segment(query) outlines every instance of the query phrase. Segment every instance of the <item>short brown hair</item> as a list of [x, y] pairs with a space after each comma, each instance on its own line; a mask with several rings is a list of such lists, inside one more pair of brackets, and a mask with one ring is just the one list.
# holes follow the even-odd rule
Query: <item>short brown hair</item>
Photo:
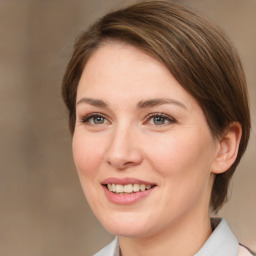
[[219, 137], [234, 120], [242, 125], [242, 136], [236, 160], [228, 171], [216, 175], [212, 190], [210, 205], [214, 211], [219, 210], [227, 198], [228, 184], [247, 146], [250, 132], [250, 117], [246, 81], [242, 66], [238, 54], [221, 29], [206, 19], [185, 7], [166, 1], [145, 1], [108, 14], [99, 20], [80, 36], [75, 44], [73, 54], [70, 60], [65, 73], [62, 86], [62, 94], [69, 112], [69, 124], [72, 135], [75, 129], [76, 109], [76, 94], [78, 85], [82, 72], [87, 61], [95, 50], [107, 41], [121, 41], [132, 45], [149, 54], [164, 64], [176, 79], [197, 101], [203, 110], [213, 137]]

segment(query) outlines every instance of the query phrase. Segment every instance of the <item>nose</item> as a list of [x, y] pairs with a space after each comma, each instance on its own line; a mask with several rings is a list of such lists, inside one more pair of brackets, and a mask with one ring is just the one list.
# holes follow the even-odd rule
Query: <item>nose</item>
[[139, 165], [142, 162], [143, 158], [138, 141], [137, 139], [136, 141], [136, 134], [132, 132], [132, 129], [122, 128], [121, 127], [115, 131], [112, 135], [110, 139], [110, 143], [106, 153], [106, 162], [110, 165], [116, 169], [121, 170], [122, 170], [135, 166]]

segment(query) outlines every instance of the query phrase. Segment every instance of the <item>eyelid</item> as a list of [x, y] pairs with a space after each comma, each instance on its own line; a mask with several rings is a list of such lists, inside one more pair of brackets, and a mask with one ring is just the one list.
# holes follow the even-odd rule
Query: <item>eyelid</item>
[[155, 112], [157, 113], [149, 113], [151, 114], [147, 115], [146, 120], [147, 123], [151, 118], [156, 117], [160, 117], [164, 118], [170, 123], [175, 123], [177, 122], [175, 118], [171, 117], [168, 115], [164, 113], [160, 112]]
[[[164, 113], [160, 112], [154, 112], [156, 113], [151, 113], [147, 115], [144, 122], [142, 123], [146, 123], [149, 122], [150, 119], [154, 117], [161, 117], [165, 119], [169, 122], [168, 124], [172, 123], [176, 123], [177, 122], [175, 118], [171, 117], [168, 115]], [[89, 123], [90, 118], [96, 117], [100, 117], [99, 116], [105, 119], [106, 119], [107, 122], [110, 122], [108, 116], [99, 112], [94, 112], [92, 113], [91, 113], [84, 115], [80, 118], [80, 122], [83, 123]], [[160, 126], [162, 125], [157, 125]]]
[[105, 118], [108, 122], [108, 120], [107, 116], [101, 113], [98, 112], [94, 112], [89, 114], [84, 115], [80, 118], [80, 122], [85, 123], [87, 123], [90, 118], [97, 117], [99, 116]]

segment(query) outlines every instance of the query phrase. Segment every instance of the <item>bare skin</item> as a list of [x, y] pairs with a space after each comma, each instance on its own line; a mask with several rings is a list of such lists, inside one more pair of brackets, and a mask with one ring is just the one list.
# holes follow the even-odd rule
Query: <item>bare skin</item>
[[[77, 118], [73, 141], [73, 151], [74, 159], [83, 189], [87, 199], [95, 215], [108, 231], [118, 236], [121, 249], [123, 256], [179, 255], [180, 256], [193, 255], [200, 249], [212, 232], [209, 217], [209, 205], [211, 190], [215, 174], [226, 171], [235, 159], [241, 134], [241, 129], [239, 125], [234, 123], [223, 137], [218, 140], [212, 137], [203, 112], [196, 100], [178, 83], [163, 64], [137, 49], [126, 44], [112, 43], [102, 46], [93, 54], [86, 65], [79, 83], [77, 95]], [[153, 185], [150, 192], [145, 196], [128, 203], [123, 195], [116, 196], [117, 192], [109, 192], [104, 181], [113, 178], [119, 180], [136, 179]]]

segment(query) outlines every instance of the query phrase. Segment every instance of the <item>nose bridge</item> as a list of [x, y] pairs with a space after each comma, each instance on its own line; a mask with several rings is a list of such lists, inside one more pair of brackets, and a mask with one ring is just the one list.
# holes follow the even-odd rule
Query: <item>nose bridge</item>
[[107, 154], [107, 162], [114, 167], [118, 169], [122, 169], [139, 164], [141, 162], [142, 158], [140, 150], [136, 140], [136, 133], [135, 128], [130, 124], [126, 122], [118, 125], [114, 128], [111, 136]]
[[119, 125], [114, 129], [112, 137], [111, 146], [114, 150], [115, 148], [117, 149], [120, 147], [119, 151], [120, 149], [127, 147], [128, 149], [128, 141], [126, 141], [130, 138], [131, 139], [132, 130], [131, 129], [130, 125], [126, 124], [122, 124], [124, 125]]

